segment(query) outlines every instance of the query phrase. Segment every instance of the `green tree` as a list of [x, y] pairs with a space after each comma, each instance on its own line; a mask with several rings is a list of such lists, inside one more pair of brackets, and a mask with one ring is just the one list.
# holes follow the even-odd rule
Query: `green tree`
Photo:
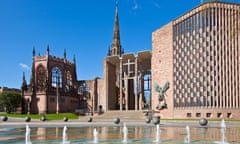
[[4, 92], [0, 93], [0, 105], [4, 107], [7, 113], [11, 113], [10, 112], [18, 107], [19, 107], [19, 106], [21, 102], [21, 94], [17, 92], [13, 91], [2, 91]]

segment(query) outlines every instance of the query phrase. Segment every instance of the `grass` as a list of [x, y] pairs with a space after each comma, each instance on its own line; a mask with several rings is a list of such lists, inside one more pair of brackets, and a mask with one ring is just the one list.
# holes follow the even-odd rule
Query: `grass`
[[[78, 115], [77, 115], [73, 113], [60, 113], [58, 114], [45, 114], [46, 119], [49, 120], [63, 120], [64, 117], [66, 117], [70, 119], [77, 119], [79, 118]], [[4, 116], [18, 118], [24, 118], [28, 116], [32, 118], [30, 119], [39, 119], [44, 115], [38, 114], [12, 114], [2, 113], [4, 114], [0, 114], [0, 116]]]

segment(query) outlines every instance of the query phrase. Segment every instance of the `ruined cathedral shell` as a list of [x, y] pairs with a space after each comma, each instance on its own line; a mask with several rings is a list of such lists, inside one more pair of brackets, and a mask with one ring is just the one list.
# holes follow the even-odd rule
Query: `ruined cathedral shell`
[[76, 75], [76, 65], [75, 56], [73, 62], [68, 61], [66, 58], [66, 49], [64, 52], [64, 58], [60, 58], [53, 56], [49, 54], [49, 47], [48, 47], [45, 55], [41, 56], [35, 56], [35, 49], [33, 49], [32, 66], [32, 71], [30, 83], [29, 85], [25, 86], [24, 92], [24, 96], [25, 102], [23, 108], [23, 113], [44, 113], [67, 112], [74, 112], [74, 110], [78, 108], [79, 101], [78, 90], [78, 86], [79, 86]]

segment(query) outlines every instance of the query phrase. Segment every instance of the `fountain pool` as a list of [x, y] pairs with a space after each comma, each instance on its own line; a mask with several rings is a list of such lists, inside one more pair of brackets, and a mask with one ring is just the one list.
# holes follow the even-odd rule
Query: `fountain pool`
[[[31, 128], [30, 139], [32, 144], [41, 144], [45, 143], [52, 144], [60, 144], [67, 140], [67, 143], [75, 144], [84, 143], [99, 143], [103, 144], [122, 143], [134, 143], [147, 144], [151, 143], [172, 144], [181, 144], [185, 143], [185, 139], [188, 135], [186, 131], [186, 126], [172, 126], [162, 125], [160, 124], [158, 128], [154, 125], [144, 126], [130, 126], [123, 124], [126, 126], [120, 125], [115, 126], [97, 127], [75, 127], [71, 126], [67, 127], [64, 126], [60, 127], [53, 127], [49, 128], [43, 127], [32, 127], [29, 125], [30, 130]], [[197, 126], [193, 127], [189, 126], [190, 131], [191, 135], [191, 144], [212, 144], [221, 142], [223, 138], [222, 137], [221, 127], [201, 127]], [[26, 139], [25, 137], [26, 129], [25, 127], [16, 128], [13, 127], [9, 128], [0, 128], [0, 143], [17, 144], [24, 144]], [[225, 127], [224, 143], [235, 144], [240, 143], [240, 127]], [[159, 140], [156, 140], [156, 136], [159, 136]], [[124, 129], [128, 132], [123, 133]], [[156, 133], [161, 130], [161, 133]]]

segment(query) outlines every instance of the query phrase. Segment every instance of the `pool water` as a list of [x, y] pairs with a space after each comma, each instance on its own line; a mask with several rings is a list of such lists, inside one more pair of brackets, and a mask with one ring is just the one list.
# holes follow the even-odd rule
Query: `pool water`
[[[161, 124], [157, 133], [157, 129], [155, 126], [149, 127], [127, 127], [127, 135], [124, 139], [123, 127], [67, 127], [66, 135], [67, 139], [67, 143], [76, 144], [83, 143], [102, 143], [100, 144], [125, 143], [149, 144], [153, 143], [172, 144], [184, 144], [187, 134], [185, 127], [161, 127]], [[240, 128], [234, 127], [224, 129], [224, 139], [223, 136], [223, 131], [221, 131], [221, 128], [208, 128], [194, 127], [190, 127], [190, 144], [201, 144], [224, 143], [236, 144], [240, 143]], [[30, 126], [30, 139], [32, 144], [59, 144], [63, 143], [63, 127], [48, 128], [38, 127], [40, 128]], [[26, 128], [25, 127], [21, 128], [4, 128], [0, 129], [0, 143], [9, 144], [21, 144], [25, 143]], [[93, 133], [95, 128], [97, 131], [97, 140]]]

